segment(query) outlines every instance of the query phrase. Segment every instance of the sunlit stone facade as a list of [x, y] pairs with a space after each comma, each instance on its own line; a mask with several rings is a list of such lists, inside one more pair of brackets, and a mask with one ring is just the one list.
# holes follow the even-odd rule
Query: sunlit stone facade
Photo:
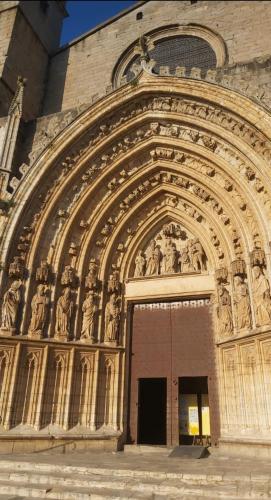
[[[50, 2], [45, 12], [39, 12], [41, 2], [34, 2], [37, 14], [27, 12], [26, 2], [1, 2], [0, 21], [11, 38], [2, 64], [0, 85], [1, 229], [0, 444], [5, 451], [36, 450], [58, 447], [62, 449], [115, 448], [127, 443], [148, 443], [141, 386], [146, 379], [164, 379], [158, 395], [165, 410], [154, 419], [161, 428], [149, 443], [179, 445], [183, 395], [187, 378], [205, 379], [208, 389], [193, 390], [205, 397], [209, 392], [208, 411], [211, 429], [205, 432], [211, 444], [232, 452], [270, 455], [271, 401], [271, 298], [270, 293], [271, 147], [270, 40], [271, 2], [244, 2], [239, 16], [239, 2], [155, 2], [142, 2], [62, 49], [57, 49], [57, 39], [50, 39], [53, 25], [59, 32], [65, 11], [64, 2]], [[24, 35], [30, 41], [32, 62], [29, 70], [27, 51], [16, 45]]]

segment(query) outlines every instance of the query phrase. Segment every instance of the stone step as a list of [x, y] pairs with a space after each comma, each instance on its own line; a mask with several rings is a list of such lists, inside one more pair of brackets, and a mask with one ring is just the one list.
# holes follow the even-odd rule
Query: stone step
[[[138, 500], [150, 500], [154, 497], [152, 494], [141, 492], [123, 491], [115, 490], [111, 488], [96, 488], [91, 491], [89, 488], [80, 488], [72, 489], [69, 487], [60, 487], [44, 486], [42, 487], [38, 484], [29, 484], [21, 483], [13, 484], [0, 482], [1, 494], [9, 494], [9, 497], [16, 496], [16, 500], [23, 498], [26, 496], [30, 498], [44, 498], [54, 500], [94, 500], [98, 499], [109, 500], [129, 500], [133, 499]], [[163, 497], [164, 500], [167, 497]]]
[[[62, 473], [72, 474], [74, 473], [82, 475], [89, 474], [94, 474], [115, 477], [144, 478], [145, 477], [152, 479], [159, 480], [177, 479], [192, 484], [206, 484], [212, 482], [218, 483], [224, 481], [232, 482], [232, 477], [220, 474], [209, 473], [196, 473], [180, 472], [176, 471], [172, 472], [167, 471], [147, 470], [142, 470], [129, 468], [125, 468], [94, 467], [90, 466], [86, 467], [82, 466], [73, 466], [62, 464], [51, 464], [49, 463], [6, 460], [0, 460], [0, 470], [21, 471], [38, 471], [42, 473], [46, 472], [51, 473]], [[251, 480], [250, 476], [239, 474], [236, 478], [243, 482], [250, 482]]]
[[236, 495], [236, 488], [230, 485], [218, 486], [202, 486], [196, 487], [180, 486], [174, 494], [169, 494], [167, 488], [163, 488], [157, 487], [157, 491], [144, 491], [143, 486], [141, 491], [130, 490], [129, 486], [124, 490], [120, 490], [110, 487], [104, 488], [98, 484], [96, 487], [88, 488], [82, 487], [60, 486], [33, 484], [29, 484], [25, 482], [17, 482], [12, 484], [9, 482], [0, 482], [1, 494], [9, 494], [21, 498], [26, 496], [32, 498], [42, 498], [58, 500], [85, 500], [104, 499], [125, 500], [131, 499], [138, 500], [142, 499], [149, 500], [153, 499], [170, 500], [175, 500], [186, 497], [190, 499], [194, 497], [197, 498], [238, 500], [241, 498]]
[[47, 498], [53, 498], [63, 500], [71, 500], [75, 499], [86, 500], [90, 498], [132, 498], [136, 499], [147, 498], [175, 499], [180, 498], [180, 493], [184, 497], [212, 498], [216, 499], [221, 498], [235, 499], [246, 498], [270, 498], [268, 486], [264, 487], [260, 485], [252, 490], [250, 484], [245, 485], [240, 483], [206, 484], [191, 485], [178, 480], [157, 481], [144, 478], [144, 480], [134, 479], [105, 477], [100, 475], [82, 478], [71, 478], [70, 475], [64, 474], [60, 476], [55, 474], [33, 473], [5, 471], [0, 473], [0, 490], [2, 494], [7, 493], [22, 497], [27, 495], [32, 498], [45, 496]]
[[188, 498], [197, 500], [201, 498], [220, 499], [260, 499], [271, 498], [271, 476], [266, 474], [243, 474], [226, 472], [222, 474], [204, 473], [184, 473], [184, 466], [172, 472], [154, 470], [124, 469], [124, 463], [116, 460], [111, 468], [111, 458], [106, 467], [94, 467], [78, 465], [69, 465], [61, 463], [19, 461], [15, 460], [0, 460], [0, 495], [7, 495], [5, 499], [0, 496], [0, 500], [15, 500], [14, 497], [23, 498], [46, 498], [66, 500], [86, 500], [90, 498], [113, 498], [147, 499], [151, 498], [157, 500]]

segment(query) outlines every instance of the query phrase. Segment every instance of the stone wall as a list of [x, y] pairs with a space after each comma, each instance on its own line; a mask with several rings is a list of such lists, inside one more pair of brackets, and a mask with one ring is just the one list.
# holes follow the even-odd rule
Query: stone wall
[[23, 115], [23, 119], [28, 120], [35, 118], [40, 114], [41, 104], [43, 97], [48, 64], [48, 54], [58, 46], [62, 21], [65, 11], [60, 2], [48, 2], [47, 12], [43, 12], [40, 6], [40, 2], [24, 2], [1, 2], [0, 17], [0, 116], [5, 116], [16, 88], [17, 77], [20, 75], [27, 79]]
[[[185, 25], [192, 23], [207, 27], [220, 35], [227, 45], [228, 61], [230, 65], [251, 60], [257, 57], [268, 56], [271, 52], [270, 41], [271, 3], [267, 1], [252, 1], [248, 2], [230, 1], [200, 1], [194, 4], [189, 1], [178, 2], [174, 1], [151, 1], [142, 4], [125, 15], [110, 23], [101, 29], [95, 29], [89, 34], [72, 43], [61, 50], [52, 58], [44, 110], [46, 114], [68, 109], [86, 102], [90, 102], [92, 95], [98, 92], [103, 96], [107, 87], [111, 82], [112, 72], [117, 61], [130, 44], [134, 43], [139, 36], [160, 27], [175, 24]], [[144, 17], [140, 20], [136, 20], [137, 12], [142, 12]]]

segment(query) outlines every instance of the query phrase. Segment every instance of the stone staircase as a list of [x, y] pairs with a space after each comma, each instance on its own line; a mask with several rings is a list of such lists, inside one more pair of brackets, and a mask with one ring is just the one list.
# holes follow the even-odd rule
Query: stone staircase
[[[208, 499], [260, 499], [271, 498], [271, 476], [263, 475], [253, 478], [248, 473], [241, 476], [232, 474], [224, 475], [205, 472], [199, 473], [193, 470], [193, 464], [191, 464], [191, 473], [185, 472], [172, 472], [161, 470], [161, 465], [155, 470], [140, 470], [131, 467], [123, 468], [110, 468], [107, 461], [105, 466], [97, 466], [68, 465], [64, 463], [50, 463], [50, 458], [46, 463], [38, 461], [38, 457], [36, 454], [36, 461], [24, 461], [0, 459], [0, 500], [16, 500], [33, 498], [46, 499], [72, 500], [125, 499], [143, 499], [164, 500], [169, 499], [198, 500], [203, 498]], [[85, 455], [86, 464], [89, 456]]]

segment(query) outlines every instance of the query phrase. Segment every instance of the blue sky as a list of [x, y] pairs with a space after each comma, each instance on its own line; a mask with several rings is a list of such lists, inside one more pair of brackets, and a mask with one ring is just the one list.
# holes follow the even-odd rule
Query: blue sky
[[87, 0], [83, 1], [77, 0], [72, 0], [66, 2], [66, 8], [70, 16], [64, 20], [61, 41], [61, 45], [65, 44], [115, 15], [122, 10], [127, 8], [136, 3], [136, 0], [124, 0], [120, 1], [110, 0], [99, 0], [101, 1]]

